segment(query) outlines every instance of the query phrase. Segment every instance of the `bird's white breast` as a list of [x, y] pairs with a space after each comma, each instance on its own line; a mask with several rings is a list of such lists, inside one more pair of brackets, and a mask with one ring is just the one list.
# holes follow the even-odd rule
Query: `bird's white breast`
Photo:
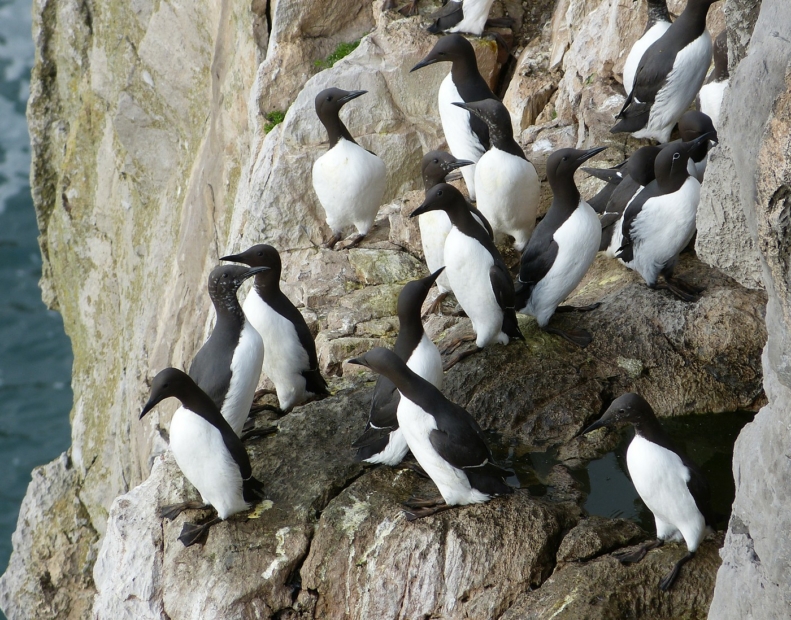
[[701, 87], [699, 95], [700, 101], [700, 111], [708, 115], [711, 119], [715, 129], [719, 129], [720, 115], [721, 107], [725, 92], [728, 88], [729, 80], [724, 80], [719, 82], [712, 82]]
[[502, 332], [503, 313], [496, 300], [492, 287], [489, 272], [494, 263], [492, 256], [478, 241], [460, 232], [457, 228], [453, 227], [446, 240], [444, 255], [449, 282], [458, 302], [471, 320], [477, 336], [477, 346], [484, 347], [496, 341], [504, 344], [508, 344], [508, 336]]
[[536, 213], [540, 196], [540, 183], [534, 167], [526, 160], [493, 147], [481, 157], [476, 167], [475, 178], [478, 210], [486, 217], [496, 234], [501, 233], [508, 234], [514, 237], [517, 250], [523, 251], [535, 226]]
[[484, 29], [493, 1], [494, 0], [463, 0], [463, 19], [456, 25], [452, 28], [447, 32], [457, 32], [481, 35]]
[[418, 345], [412, 353], [406, 363], [410, 369], [421, 377], [426, 380], [439, 389], [442, 387], [443, 371], [441, 356], [436, 346], [424, 332]]
[[[450, 151], [456, 158], [477, 162], [485, 151], [478, 138], [470, 128], [469, 119], [470, 112], [451, 104], [455, 102], [464, 102], [452, 79], [450, 72], [441, 84], [438, 94], [438, 105], [444, 134]], [[469, 165], [460, 169], [468, 189], [471, 201], [476, 199], [475, 184], [475, 165]]]
[[526, 308], [526, 313], [534, 316], [541, 327], [546, 325], [557, 307], [576, 287], [582, 279], [596, 256], [601, 240], [601, 225], [595, 211], [582, 199], [572, 214], [555, 232], [553, 237], [558, 246], [556, 258], [547, 274], [537, 284], [534, 288]]
[[333, 232], [339, 232], [346, 226], [353, 224], [361, 234], [367, 233], [373, 223], [378, 209], [382, 202], [386, 179], [386, 169], [382, 160], [358, 145], [341, 137], [334, 147], [315, 161], [313, 168], [313, 187], [325, 211], [327, 222]]
[[660, 273], [665, 266], [673, 263], [681, 251], [689, 242], [696, 229], [696, 212], [700, 196], [700, 185], [696, 178], [690, 176], [677, 192], [651, 198], [645, 202], [640, 212], [633, 221], [630, 232], [633, 243], [633, 260], [628, 266], [640, 273], [649, 285], [655, 284]]
[[639, 65], [639, 62], [646, 50], [665, 33], [670, 26], [670, 22], [661, 21], [656, 23], [636, 41], [630, 51], [623, 68], [623, 84], [627, 95], [631, 92], [634, 82], [635, 74]]
[[237, 465], [228, 451], [219, 431], [208, 422], [190, 410], [180, 407], [173, 416], [170, 428], [170, 446], [179, 467], [185, 476], [198, 490], [204, 502], [213, 505], [221, 519], [249, 508], [242, 495], [242, 479]]
[[[418, 223], [421, 235], [421, 241], [428, 269], [432, 274], [445, 265], [444, 258], [444, 247], [447, 236], [451, 229], [450, 219], [444, 211], [431, 211], [418, 216]], [[437, 286], [440, 292], [448, 292], [452, 289], [444, 271], [436, 280]]]
[[275, 385], [280, 407], [283, 411], [288, 411], [294, 406], [305, 401], [307, 397], [305, 379], [301, 373], [309, 368], [309, 357], [299, 340], [294, 325], [264, 302], [253, 288], [245, 300], [243, 308], [250, 322], [261, 335], [264, 344], [263, 371]]
[[238, 436], [248, 416], [260, 377], [264, 353], [263, 343], [259, 334], [249, 320], [245, 320], [238, 344], [235, 350], [231, 363], [231, 381], [222, 408], [221, 413]]
[[656, 518], [658, 527], [658, 536], [665, 540], [677, 539], [677, 531], [683, 536], [690, 551], [695, 551], [706, 532], [705, 520], [687, 486], [691, 474], [677, 454], [647, 440], [637, 434], [627, 450], [627, 465], [630, 476], [640, 497]]
[[436, 485], [446, 503], [450, 505], [460, 505], [484, 502], [490, 498], [471, 487], [465, 473], [452, 466], [437, 453], [429, 439], [431, 431], [436, 430], [436, 420], [420, 407], [407, 399], [402, 394], [397, 411], [399, 426], [415, 458]]

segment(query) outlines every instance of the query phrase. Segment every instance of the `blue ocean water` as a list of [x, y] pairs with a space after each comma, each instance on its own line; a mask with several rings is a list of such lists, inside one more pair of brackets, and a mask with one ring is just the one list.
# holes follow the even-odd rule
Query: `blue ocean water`
[[41, 273], [41, 259], [37, 241], [38, 233], [29, 184], [30, 149], [25, 114], [34, 49], [31, 33], [31, 0], [0, 0], [0, 459], [0, 573], [5, 571], [11, 551], [11, 535], [15, 528], [19, 509], [34, 467], [52, 460], [68, 447], [70, 440], [69, 413], [72, 403], [70, 384], [72, 356], [70, 343], [64, 332], [60, 315], [47, 309], [42, 302], [38, 283]]

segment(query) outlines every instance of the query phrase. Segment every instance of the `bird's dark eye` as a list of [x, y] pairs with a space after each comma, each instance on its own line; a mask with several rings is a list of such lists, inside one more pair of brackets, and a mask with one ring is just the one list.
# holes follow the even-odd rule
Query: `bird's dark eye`
[[565, 155], [562, 159], [562, 161], [567, 161], [568, 157], [566, 156]]
[[619, 413], [623, 413], [621, 414], [625, 413], [625, 409], [621, 409], [620, 408]]
[[438, 52], [438, 55], [443, 56], [447, 54], [444, 52]]
[[673, 160], [678, 160], [680, 157], [680, 153], [674, 153], [673, 158]]
[[433, 163], [437, 164], [438, 163], [438, 159], [436, 157], [434, 160], [433, 158]]
[[327, 101], [332, 101], [333, 99], [333, 98], [331, 95], [327, 97]]
[[438, 196], [442, 196], [443, 195], [443, 191], [442, 190], [438, 190], [437, 194]]
[[169, 385], [170, 384], [166, 383], [161, 386], [165, 389], [169, 387]]
[[259, 256], [263, 256], [263, 252], [258, 252], [257, 255]]
[[225, 272], [222, 276], [223, 278], [227, 278], [228, 276], [227, 272], [226, 274]]

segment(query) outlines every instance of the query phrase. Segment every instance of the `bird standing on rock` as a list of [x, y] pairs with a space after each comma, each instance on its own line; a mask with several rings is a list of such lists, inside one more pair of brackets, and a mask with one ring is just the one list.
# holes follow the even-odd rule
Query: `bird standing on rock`
[[636, 138], [651, 138], [663, 143], [668, 141], [673, 128], [680, 117], [695, 99], [702, 85], [711, 62], [712, 52], [712, 40], [706, 28], [706, 19], [709, 8], [716, 0], [688, 0], [686, 8], [661, 37], [650, 46], [642, 56], [636, 72], [633, 90], [629, 92], [622, 109], [616, 118], [621, 120], [611, 129], [611, 133], [628, 132]]
[[662, 545], [666, 541], [686, 541], [688, 552], [659, 583], [664, 592], [673, 585], [682, 566], [693, 557], [705, 535], [712, 531], [714, 521], [709, 503], [710, 492], [707, 482], [695, 464], [675, 446], [663, 429], [648, 402], [636, 394], [627, 392], [612, 403], [600, 420], [585, 429], [581, 434], [587, 434], [599, 428], [627, 424], [634, 425], [635, 435], [627, 450], [627, 465], [630, 477], [640, 497], [656, 518], [657, 540], [644, 544], [635, 552], [614, 554], [623, 564], [639, 562], [648, 551]]
[[[414, 372], [440, 390], [442, 384], [443, 370], [441, 357], [437, 348], [424, 331], [421, 316], [421, 308], [431, 287], [445, 267], [424, 278], [407, 283], [399, 295], [397, 307], [399, 322], [399, 331], [393, 351]], [[400, 396], [393, 382], [384, 375], [380, 375], [375, 387], [367, 426], [363, 435], [352, 444], [357, 448], [356, 460], [395, 466], [401, 462], [408, 451], [406, 440], [398, 426], [397, 413]]]
[[201, 525], [185, 523], [178, 539], [186, 546], [199, 542], [212, 526], [234, 514], [247, 510], [251, 504], [264, 498], [263, 484], [253, 477], [249, 458], [238, 436], [221, 414], [212, 399], [186, 374], [174, 367], [160, 371], [153, 380], [150, 397], [140, 415], [140, 420], [163, 400], [170, 397], [177, 397], [183, 405], [173, 414], [169, 430], [170, 448], [179, 467], [185, 476], [199, 491], [203, 503], [189, 502], [163, 507], [160, 511], [161, 516], [173, 520], [185, 509], [213, 507], [217, 512], [217, 517]]
[[[553, 192], [553, 201], [547, 214], [538, 225], [522, 255], [516, 289], [516, 307], [519, 312], [533, 316], [542, 330], [559, 335], [574, 344], [585, 348], [592, 340], [588, 331], [580, 329], [566, 331], [547, 325], [562, 301], [577, 287], [595, 258], [601, 239], [601, 225], [597, 214], [581, 196], [573, 178], [576, 170], [586, 161], [603, 151], [607, 147], [598, 147], [589, 150], [563, 149], [553, 152], [548, 159], [546, 168], [548, 180]], [[594, 309], [598, 304], [576, 310]]]
[[397, 412], [398, 422], [410, 449], [421, 467], [438, 487], [442, 498], [406, 501], [408, 521], [428, 516], [455, 506], [485, 502], [496, 496], [510, 494], [514, 490], [504, 482], [511, 473], [496, 465], [478, 424], [467, 411], [445, 398], [439, 389], [412, 371], [394, 352], [381, 348], [375, 348], [359, 358], [348, 360], [354, 364], [359, 364], [385, 376], [395, 385], [401, 396]]
[[533, 164], [528, 161], [522, 149], [514, 139], [510, 114], [504, 105], [495, 99], [488, 99], [483, 101], [468, 103], [453, 103], [458, 107], [466, 110], [486, 123], [489, 131], [490, 147], [477, 163], [475, 170], [475, 182], [478, 208], [488, 220], [496, 234], [508, 234], [514, 238], [514, 247], [520, 252], [524, 249], [534, 228], [540, 195], [540, 182]]
[[670, 16], [667, 7], [666, 0], [648, 0], [648, 20], [642, 36], [634, 43], [626, 59], [623, 70], [623, 83], [627, 96], [633, 89], [635, 75], [641, 59], [646, 50], [666, 32], [671, 25]]
[[429, 191], [423, 204], [409, 216], [413, 217], [435, 210], [442, 210], [447, 214], [452, 224], [452, 228], [446, 240], [444, 254], [446, 269], [451, 287], [459, 303], [471, 320], [476, 334], [476, 343], [479, 349], [493, 343], [508, 344], [510, 338], [522, 339], [514, 309], [514, 289], [510, 274], [492, 240], [474, 218], [467, 206], [463, 195], [453, 186], [443, 183], [436, 186]]
[[315, 398], [329, 395], [328, 386], [319, 369], [314, 339], [301, 313], [280, 289], [281, 265], [280, 255], [274, 247], [260, 243], [239, 254], [226, 256], [220, 260], [244, 263], [253, 268], [264, 268], [257, 274], [243, 307], [246, 316], [263, 340], [264, 352], [262, 363], [263, 372], [274, 383], [281, 412], [287, 413], [294, 407]]
[[434, 21], [427, 31], [436, 34], [441, 32], [454, 33], [465, 33], [480, 36], [483, 32], [494, 0], [449, 0], [444, 6], [428, 17]]
[[[477, 162], [488, 149], [490, 145], [488, 128], [485, 123], [467, 111], [454, 106], [454, 102], [473, 102], [488, 99], [497, 99], [478, 70], [476, 56], [472, 46], [460, 33], [441, 37], [427, 56], [410, 70], [414, 71], [438, 62], [452, 61], [452, 69], [441, 84], [438, 95], [439, 110], [444, 134], [451, 153], [457, 158]], [[463, 167], [462, 172], [471, 200], [476, 201], [475, 178], [475, 164]]]
[[195, 356], [189, 369], [189, 375], [195, 382], [213, 401], [236, 434], [240, 435], [250, 410], [260, 376], [264, 352], [262, 339], [244, 312], [237, 298], [238, 289], [245, 280], [270, 268], [263, 266], [250, 269], [238, 266], [225, 265], [216, 267], [209, 276], [208, 291], [216, 312], [216, 322], [211, 335]]
[[312, 172], [313, 187], [326, 214], [326, 221], [334, 234], [326, 246], [332, 249], [342, 237], [343, 228], [353, 224], [359, 233], [346, 247], [352, 247], [361, 241], [370, 230], [383, 199], [386, 180], [386, 170], [384, 162], [377, 156], [358, 145], [338, 116], [344, 104], [366, 93], [368, 91], [347, 91], [336, 88], [322, 90], [316, 97], [315, 106], [318, 117], [329, 134], [330, 150], [315, 161]]

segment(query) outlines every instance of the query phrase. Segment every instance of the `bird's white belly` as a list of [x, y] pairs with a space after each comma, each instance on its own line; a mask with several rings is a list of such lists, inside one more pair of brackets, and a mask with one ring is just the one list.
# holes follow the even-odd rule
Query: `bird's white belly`
[[721, 108], [724, 95], [729, 83], [728, 79], [720, 82], [712, 82], [701, 87], [699, 95], [700, 101], [700, 110], [711, 118], [714, 128], [719, 130], [720, 114]]
[[429, 439], [430, 432], [436, 429], [435, 419], [421, 408], [401, 395], [397, 413], [399, 425], [410, 449], [418, 462], [436, 485], [446, 503], [450, 505], [460, 505], [484, 502], [490, 498], [470, 486], [469, 480], [464, 472], [452, 466], [437, 453]]
[[[450, 151], [456, 158], [476, 162], [481, 158], [485, 151], [478, 138], [470, 128], [469, 119], [469, 112], [451, 104], [454, 102], [464, 102], [449, 73], [440, 85], [438, 96], [438, 105], [444, 134]], [[475, 182], [475, 165], [469, 165], [460, 169], [468, 189], [471, 201], [476, 199]]]
[[630, 232], [633, 242], [633, 260], [628, 266], [640, 273], [649, 285], [654, 285], [663, 268], [675, 262], [678, 255], [689, 242], [696, 229], [696, 212], [700, 194], [700, 185], [696, 178], [688, 177], [680, 189], [674, 193], [653, 198], [646, 201], [639, 215], [634, 219]]
[[678, 538], [678, 531], [683, 537], [690, 551], [695, 551], [706, 532], [705, 520], [687, 486], [687, 482], [690, 478], [690, 472], [677, 454], [636, 435], [627, 450], [627, 464], [630, 476], [638, 493], [643, 501], [656, 518], [658, 527], [658, 536], [664, 540], [673, 540]]
[[635, 43], [631, 49], [623, 68], [623, 84], [627, 95], [631, 92], [639, 62], [646, 50], [667, 31], [670, 26], [670, 22], [661, 21], [656, 23], [639, 39]]
[[[418, 223], [421, 235], [421, 240], [427, 265], [431, 273], [444, 266], [444, 248], [446, 239], [451, 227], [450, 219], [444, 211], [431, 211], [418, 216]], [[441, 292], [447, 292], [452, 289], [444, 271], [436, 280], [437, 286]]]
[[441, 356], [436, 346], [425, 333], [424, 333], [418, 345], [412, 353], [406, 363], [409, 368], [421, 377], [426, 380], [439, 389], [442, 387], [443, 375], [443, 370]]
[[332, 149], [317, 159], [313, 166], [313, 187], [325, 211], [327, 223], [334, 232], [339, 232], [346, 226], [354, 224], [360, 234], [365, 234], [370, 230], [383, 199], [386, 179], [386, 169], [382, 160], [356, 144], [345, 139], [341, 138]]
[[540, 183], [534, 167], [526, 160], [493, 147], [483, 155], [476, 166], [475, 177], [478, 210], [486, 217], [496, 234], [502, 233], [514, 236], [516, 249], [521, 252], [526, 245], [535, 226], [536, 213], [540, 196]]
[[464, 0], [463, 5], [463, 11], [464, 19], [446, 32], [454, 32], [467, 33], [477, 35], [481, 35], [484, 29], [493, 0]]
[[477, 336], [477, 346], [484, 347], [496, 341], [504, 344], [508, 344], [508, 336], [502, 332], [503, 313], [498, 304], [491, 286], [490, 269], [494, 263], [492, 256], [479, 242], [465, 235], [454, 227], [449, 234], [445, 246], [445, 254], [446, 272], [454, 294], [458, 302], [471, 320]]
[[237, 465], [226, 448], [219, 431], [208, 422], [196, 414], [180, 406], [173, 416], [170, 427], [170, 446], [179, 467], [185, 476], [198, 490], [204, 502], [212, 505], [222, 519], [247, 509], [249, 505], [245, 502], [242, 493], [242, 479]]
[[232, 373], [230, 384], [222, 408], [221, 413], [237, 435], [239, 435], [248, 416], [260, 377], [264, 353], [263, 343], [261, 337], [249, 320], [246, 320], [230, 366]]
[[274, 383], [280, 407], [283, 411], [288, 411], [294, 406], [302, 403], [307, 399], [306, 382], [301, 373], [305, 370], [309, 370], [309, 358], [299, 339], [293, 324], [266, 304], [253, 288], [247, 296], [243, 308], [248, 318], [261, 335], [264, 343], [263, 372]]
[[558, 306], [575, 289], [582, 279], [596, 256], [601, 240], [601, 225], [595, 211], [582, 199], [574, 212], [555, 232], [553, 236], [558, 248], [555, 260], [547, 274], [535, 286], [525, 309], [526, 313], [534, 316], [541, 327], [545, 327]]
[[694, 100], [702, 85], [711, 62], [712, 52], [712, 40], [707, 30], [702, 35], [678, 52], [672, 69], [666, 80], [665, 84], [658, 92], [652, 105], [646, 127], [632, 134], [636, 138], [652, 138], [664, 143], [668, 141], [674, 125]]

